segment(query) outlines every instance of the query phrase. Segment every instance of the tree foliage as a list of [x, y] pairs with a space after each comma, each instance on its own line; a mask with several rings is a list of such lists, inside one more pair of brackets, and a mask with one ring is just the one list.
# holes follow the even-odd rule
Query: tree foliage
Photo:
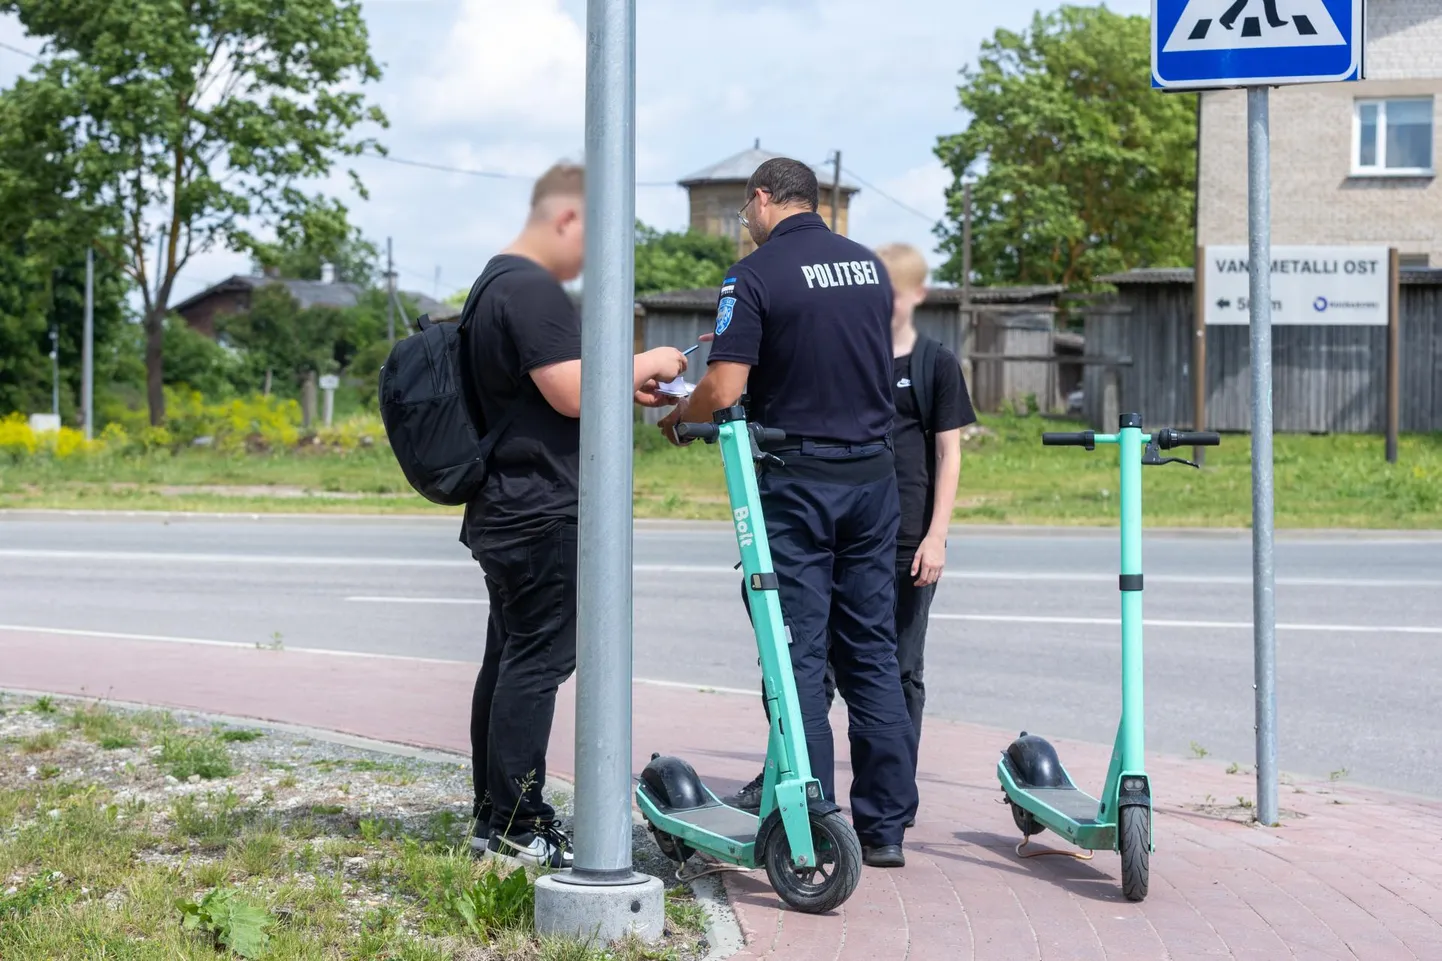
[[737, 260], [737, 250], [734, 241], [690, 230], [683, 232], [660, 232], [638, 221], [636, 227], [635, 264], [635, 291], [637, 296], [663, 291], [719, 286], [724, 278], [726, 269]]
[[176, 276], [196, 254], [217, 247], [254, 252], [258, 227], [303, 233], [303, 222], [325, 220], [326, 202], [305, 192], [306, 182], [329, 174], [338, 156], [359, 154], [375, 143], [352, 135], [365, 121], [385, 125], [381, 111], [368, 105], [360, 85], [378, 79], [359, 0], [48, 0], [0, 0], [0, 13], [15, 14], [29, 33], [44, 40], [46, 56], [0, 100], [0, 206], [18, 207], [38, 218], [53, 217], [62, 207], [120, 219], [119, 229], [109, 236], [92, 231], [98, 251], [129, 276], [143, 296], [148, 396], [152, 424], [164, 420], [163, 367], [164, 321]]
[[983, 284], [1059, 284], [1078, 289], [1090, 288], [1097, 276], [1134, 267], [1190, 264], [1193, 259], [1197, 96], [1160, 93], [1149, 88], [1150, 28], [1145, 16], [1121, 16], [1102, 7], [1065, 6], [1045, 16], [1038, 14], [1025, 34], [1000, 29], [983, 47], [977, 67], [963, 69], [959, 104], [972, 118], [965, 131], [940, 138], [935, 152], [956, 179], [948, 191], [948, 221], [937, 228], [950, 259], [939, 273], [944, 280], [962, 280], [962, 182], [973, 176], [973, 280]]
[[302, 307], [288, 289], [279, 283], [258, 288], [252, 295], [249, 311], [223, 316], [218, 322], [219, 331], [225, 341], [241, 353], [257, 386], [265, 371], [290, 375], [297, 383], [309, 373], [331, 373], [349, 368], [360, 351], [378, 342], [384, 342], [384, 291], [366, 291], [355, 306], [344, 308], [321, 305]]
[[359, 229], [350, 225], [346, 207], [337, 201], [319, 201], [293, 222], [281, 225], [276, 242], [257, 246], [254, 251], [254, 263], [258, 273], [273, 268], [281, 278], [321, 280], [323, 265], [329, 264], [335, 269], [335, 280], [370, 288], [377, 279], [378, 247], [364, 236]]

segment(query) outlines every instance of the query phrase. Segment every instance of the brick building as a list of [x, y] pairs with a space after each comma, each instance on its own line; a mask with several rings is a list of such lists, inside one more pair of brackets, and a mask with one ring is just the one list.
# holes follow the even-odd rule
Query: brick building
[[[688, 191], [690, 228], [705, 234], [733, 239], [738, 244], [738, 259], [756, 249], [748, 234], [742, 228], [736, 215], [745, 202], [745, 185], [752, 173], [766, 160], [784, 156], [761, 149], [757, 140], [753, 148], [734, 155], [682, 179], [677, 183]], [[829, 168], [816, 168], [821, 187], [818, 213], [830, 224], [831, 220], [834, 172]], [[850, 200], [859, 189], [842, 178], [836, 232], [844, 236], [848, 231], [848, 216]]]
[[[1442, 97], [1442, 0], [1369, 0], [1367, 12], [1365, 82], [1282, 87], [1271, 92], [1272, 178], [1271, 211], [1274, 244], [1376, 244], [1398, 247], [1404, 267], [1442, 266], [1442, 186], [1437, 181], [1437, 100]], [[1247, 243], [1247, 139], [1245, 90], [1202, 93], [1198, 207], [1198, 242], [1202, 245]]]

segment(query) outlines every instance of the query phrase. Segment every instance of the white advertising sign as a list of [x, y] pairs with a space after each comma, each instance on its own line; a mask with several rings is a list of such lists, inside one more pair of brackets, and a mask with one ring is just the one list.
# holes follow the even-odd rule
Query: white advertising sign
[[339, 388], [339, 377], [335, 375], [322, 375], [319, 379], [319, 387], [323, 390], [334, 390]]
[[[1385, 247], [1355, 246], [1274, 246], [1271, 251], [1272, 324], [1277, 325], [1388, 325], [1390, 291], [1389, 250]], [[1244, 246], [1209, 246], [1204, 249], [1205, 321], [1213, 325], [1247, 325], [1249, 321], [1249, 277], [1248, 248]]]

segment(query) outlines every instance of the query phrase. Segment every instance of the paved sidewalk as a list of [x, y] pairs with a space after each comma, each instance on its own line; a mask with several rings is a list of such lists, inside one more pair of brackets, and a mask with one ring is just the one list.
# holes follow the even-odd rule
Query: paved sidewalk
[[[1148, 760], [1158, 797], [1150, 898], [1140, 906], [1121, 899], [1116, 854], [1098, 851], [1091, 862], [1065, 857], [1017, 858], [1017, 835], [992, 773], [998, 753], [1016, 733], [929, 719], [922, 746], [922, 811], [908, 839], [908, 866], [902, 871], [865, 870], [857, 894], [834, 916], [814, 917], [783, 910], [760, 872], [727, 875], [727, 886], [748, 944], [737, 959], [872, 961], [947, 959], [1284, 959], [1442, 959], [1442, 803], [1349, 786], [1299, 781], [1282, 787], [1283, 827], [1269, 831], [1252, 826], [1237, 797], [1251, 798], [1255, 781], [1209, 762], [1157, 757]], [[372, 738], [463, 751], [474, 666], [447, 662], [0, 631], [0, 686], [152, 703], [320, 727]], [[644, 684], [636, 686], [634, 764], [638, 771], [653, 750], [686, 756], [721, 789], [749, 779], [760, 763], [765, 729], [756, 698]], [[1083, 785], [1100, 784], [1109, 755], [1103, 746], [1058, 742], [1069, 769]], [[560, 701], [551, 757], [554, 774], [568, 774], [573, 760], [573, 703], [569, 684]], [[838, 710], [838, 756], [845, 757], [844, 722]]]

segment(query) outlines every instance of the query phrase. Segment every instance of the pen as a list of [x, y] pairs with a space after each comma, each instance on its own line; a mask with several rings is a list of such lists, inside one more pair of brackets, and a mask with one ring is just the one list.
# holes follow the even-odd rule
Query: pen
[[701, 346], [700, 342], [683, 351], [683, 356], [686, 356], [690, 354]]

